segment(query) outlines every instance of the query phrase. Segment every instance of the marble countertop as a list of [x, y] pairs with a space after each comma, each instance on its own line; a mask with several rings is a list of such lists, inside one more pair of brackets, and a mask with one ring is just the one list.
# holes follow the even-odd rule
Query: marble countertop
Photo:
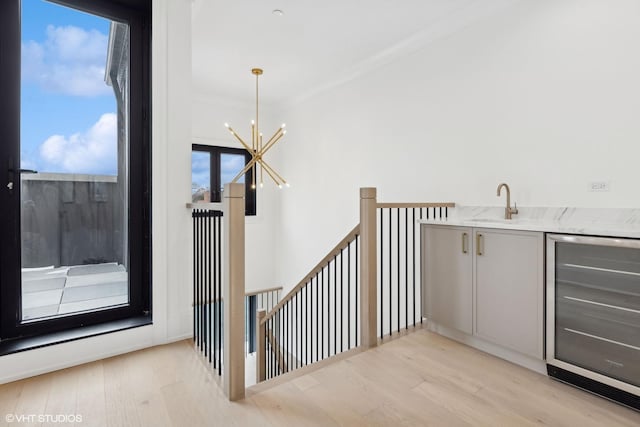
[[517, 230], [615, 237], [640, 238], [640, 209], [582, 208], [566, 208], [518, 207], [519, 213], [510, 220], [504, 220], [504, 207], [490, 207], [459, 206], [449, 210], [449, 217], [441, 220], [419, 220], [418, 223], [427, 224]]

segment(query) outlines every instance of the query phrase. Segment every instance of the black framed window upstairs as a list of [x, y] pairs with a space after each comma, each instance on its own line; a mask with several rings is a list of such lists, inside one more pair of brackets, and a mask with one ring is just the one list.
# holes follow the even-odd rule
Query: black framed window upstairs
[[[235, 177], [251, 160], [251, 155], [247, 150], [235, 148], [192, 144], [192, 202], [221, 202], [225, 184], [231, 182]], [[237, 181], [245, 184], [245, 215], [250, 216], [256, 215], [256, 190], [252, 188], [253, 176], [253, 170], [251, 169]]]
[[82, 328], [107, 332], [106, 325], [142, 319], [138, 325], [151, 320], [151, 0], [3, 0], [0, 4], [0, 125], [0, 281], [0, 345], [34, 337], [51, 336], [73, 330], [74, 337], [82, 337]]

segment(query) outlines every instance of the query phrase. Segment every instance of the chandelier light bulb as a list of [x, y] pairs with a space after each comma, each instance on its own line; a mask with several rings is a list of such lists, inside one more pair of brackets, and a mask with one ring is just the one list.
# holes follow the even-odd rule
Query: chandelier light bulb
[[227, 128], [229, 128], [229, 124], [228, 123], [224, 123], [224, 126]]
[[253, 126], [255, 123], [255, 122], [252, 118], [251, 123]]
[[280, 189], [284, 188], [282, 186], [282, 184], [278, 184], [278, 188]]
[[263, 188], [263, 182], [260, 182], [260, 188]]
[[284, 122], [281, 126], [282, 130], [283, 129], [287, 126], [286, 125]]
[[256, 189], [256, 185], [254, 184], [252, 184], [251, 187], [252, 189]]
[[283, 133], [283, 135], [287, 133], [287, 130], [284, 130]]
[[287, 185], [285, 186], [289, 188], [290, 186], [290, 184], [288, 182], [284, 185]]

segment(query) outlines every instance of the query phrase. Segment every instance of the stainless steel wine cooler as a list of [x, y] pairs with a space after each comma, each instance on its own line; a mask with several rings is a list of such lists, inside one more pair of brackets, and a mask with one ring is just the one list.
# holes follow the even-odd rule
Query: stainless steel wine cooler
[[546, 349], [548, 375], [640, 410], [640, 244], [639, 240], [549, 234], [547, 240]]

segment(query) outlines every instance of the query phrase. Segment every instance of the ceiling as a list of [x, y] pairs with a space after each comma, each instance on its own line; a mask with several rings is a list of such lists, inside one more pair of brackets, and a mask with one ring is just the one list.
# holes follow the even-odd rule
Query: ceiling
[[[257, 66], [266, 70], [260, 80], [261, 103], [281, 103], [294, 102], [354, 78], [383, 65], [402, 55], [408, 54], [430, 42], [456, 32], [473, 22], [483, 18], [518, 0], [225, 0], [193, 0], [192, 44], [193, 48], [193, 84], [197, 94], [245, 103], [254, 98], [255, 79], [250, 70]], [[280, 9], [285, 13], [280, 16], [273, 13], [273, 9]]]

